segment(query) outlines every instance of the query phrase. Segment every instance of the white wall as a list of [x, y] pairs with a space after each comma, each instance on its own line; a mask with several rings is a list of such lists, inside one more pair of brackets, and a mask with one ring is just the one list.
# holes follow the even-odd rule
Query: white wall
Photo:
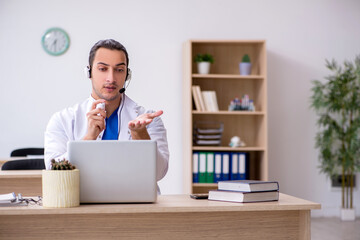
[[[330, 192], [326, 177], [318, 172], [317, 152], [314, 148], [314, 138], [316, 131], [316, 116], [309, 106], [311, 80], [322, 79], [328, 73], [324, 66], [324, 60], [334, 58], [340, 61], [351, 59], [360, 52], [360, 32], [358, 26], [360, 19], [360, 2], [356, 0], [341, 1], [337, 0], [299, 1], [275, 0], [271, 1], [219, 0], [189, 0], [177, 1], [155, 0], [122, 1], [116, 0], [91, 1], [87, 0], [77, 1], [66, 0], [57, 2], [42, 0], [0, 0], [0, 99], [2, 110], [0, 117], [0, 157], [6, 157], [14, 147], [43, 146], [43, 133], [51, 114], [86, 98], [90, 92], [90, 82], [84, 77], [83, 68], [87, 63], [88, 53], [92, 45], [98, 40], [108, 38], [117, 39], [127, 47], [130, 55], [130, 65], [133, 71], [133, 79], [127, 92], [135, 100], [147, 108], [164, 109], [163, 119], [168, 130], [168, 137], [171, 156], [169, 173], [160, 183], [163, 194], [182, 193], [182, 143], [181, 139], [182, 73], [182, 43], [189, 39], [266, 39], [268, 54], [269, 166], [270, 179], [279, 180], [282, 192], [322, 203], [323, 210], [312, 212], [317, 216], [337, 215], [340, 204], [340, 192]], [[69, 33], [71, 40], [70, 50], [64, 55], [59, 57], [48, 56], [41, 48], [40, 39], [46, 29], [56, 26], [63, 28]], [[359, 213], [360, 207], [360, 195], [358, 190], [353, 197]]]

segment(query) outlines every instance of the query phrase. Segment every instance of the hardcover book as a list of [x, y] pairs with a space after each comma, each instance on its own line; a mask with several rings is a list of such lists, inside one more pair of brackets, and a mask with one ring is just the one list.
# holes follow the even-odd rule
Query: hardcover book
[[234, 181], [222, 181], [218, 182], [218, 189], [221, 190], [233, 191], [248, 192], [254, 192], [273, 191], [278, 191], [279, 189], [279, 185], [277, 181], [268, 181], [248, 180], [236, 180]]
[[200, 103], [200, 98], [198, 97], [200, 97], [197, 93], [197, 86], [195, 85], [193, 86], [192, 87], [192, 91], [193, 97], [195, 104], [196, 110], [199, 111], [203, 111], [203, 110]]
[[223, 201], [236, 202], [243, 203], [256, 202], [277, 201], [279, 198], [279, 192], [277, 191], [254, 192], [248, 192], [230, 191], [214, 190], [210, 190], [208, 199], [210, 200]]

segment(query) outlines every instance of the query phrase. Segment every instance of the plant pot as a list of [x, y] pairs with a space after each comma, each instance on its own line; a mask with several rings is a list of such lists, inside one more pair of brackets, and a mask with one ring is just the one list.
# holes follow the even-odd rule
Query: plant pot
[[43, 207], [52, 207], [59, 208], [74, 207], [79, 206], [80, 202], [80, 172], [77, 168], [73, 170], [42, 170], [42, 179]]
[[198, 65], [198, 73], [201, 74], [209, 74], [210, 70], [210, 67], [211, 63], [209, 62], [198, 62], [197, 67]]
[[349, 209], [351, 208], [344, 209], [343, 207], [341, 210], [341, 220], [344, 221], [355, 221], [356, 216], [355, 215], [355, 208]]
[[252, 67], [251, 63], [244, 62], [240, 62], [242, 63], [239, 63], [239, 67], [240, 75], [250, 75], [251, 73], [251, 65]]

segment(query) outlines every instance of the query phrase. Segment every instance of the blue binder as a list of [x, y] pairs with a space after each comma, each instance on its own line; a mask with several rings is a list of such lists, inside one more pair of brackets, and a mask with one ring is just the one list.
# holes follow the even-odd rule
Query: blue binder
[[199, 153], [197, 152], [193, 152], [193, 183], [198, 183], [199, 181]]
[[230, 180], [230, 174], [229, 176], [230, 168], [230, 154], [227, 152], [223, 152], [222, 155], [222, 179], [223, 181]]
[[215, 152], [214, 155], [215, 161], [214, 178], [214, 182], [217, 183], [217, 182], [222, 180], [222, 153], [220, 152]]
[[233, 180], [238, 180], [239, 176], [239, 154], [236, 152], [232, 152], [231, 155], [231, 165], [230, 163], [231, 168], [231, 172], [230, 179]]
[[248, 171], [247, 168], [248, 170], [247, 155], [246, 153], [239, 153], [239, 180], [244, 180], [248, 179]]

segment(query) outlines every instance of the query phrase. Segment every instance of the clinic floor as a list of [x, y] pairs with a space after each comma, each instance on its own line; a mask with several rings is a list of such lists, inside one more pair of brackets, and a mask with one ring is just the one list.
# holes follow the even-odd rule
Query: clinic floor
[[341, 221], [340, 218], [311, 218], [311, 239], [314, 240], [360, 240], [360, 218], [357, 218], [356, 221], [350, 222]]

